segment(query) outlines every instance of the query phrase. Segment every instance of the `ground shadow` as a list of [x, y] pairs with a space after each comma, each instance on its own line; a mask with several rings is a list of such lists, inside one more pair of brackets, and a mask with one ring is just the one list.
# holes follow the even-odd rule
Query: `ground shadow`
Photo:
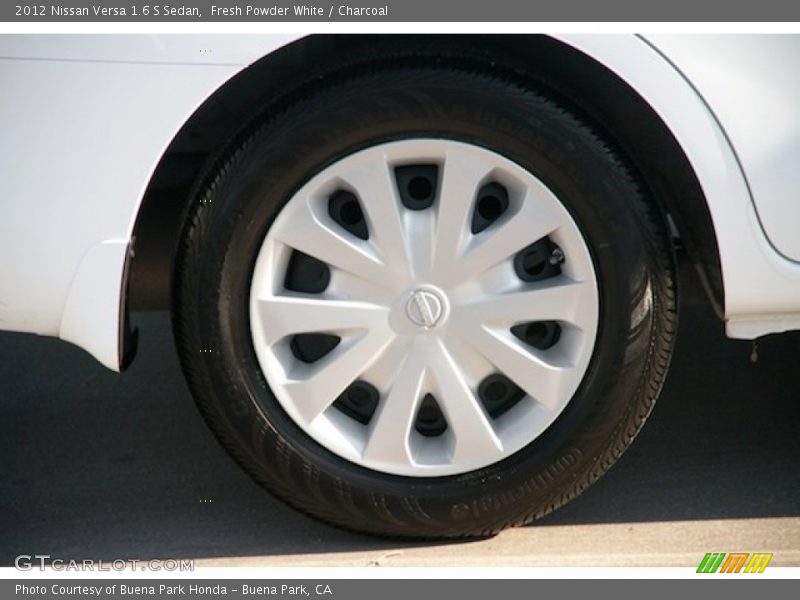
[[[166, 312], [137, 314], [143, 341], [136, 363], [122, 376], [107, 371], [82, 351], [56, 340], [13, 334], [0, 334], [0, 564], [9, 565], [17, 554], [46, 553], [64, 558], [216, 557], [348, 551], [404, 547], [400, 544], [335, 530], [295, 513], [251, 483], [218, 446], [197, 413], [179, 371]], [[751, 343], [725, 340], [720, 323], [701, 302], [690, 302], [682, 314], [678, 353], [660, 404], [639, 439], [611, 472], [582, 497], [539, 523], [543, 526], [571, 524], [723, 518], [796, 516], [800, 515], [800, 435], [800, 375], [797, 368], [800, 334], [769, 338], [759, 344], [759, 362], [750, 362]]]

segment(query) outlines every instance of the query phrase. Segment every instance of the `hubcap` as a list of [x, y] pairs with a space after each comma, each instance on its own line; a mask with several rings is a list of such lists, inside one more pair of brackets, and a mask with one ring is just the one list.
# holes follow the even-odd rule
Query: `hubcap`
[[290, 198], [270, 228], [256, 260], [250, 295], [251, 334], [258, 362], [280, 405], [299, 427], [323, 447], [360, 466], [387, 473], [419, 477], [453, 475], [488, 466], [515, 453], [541, 435], [566, 407], [584, 376], [594, 348], [598, 322], [598, 292], [592, 260], [580, 230], [559, 200], [538, 178], [509, 159], [478, 146], [442, 139], [414, 139], [376, 145], [343, 158], [318, 173]]

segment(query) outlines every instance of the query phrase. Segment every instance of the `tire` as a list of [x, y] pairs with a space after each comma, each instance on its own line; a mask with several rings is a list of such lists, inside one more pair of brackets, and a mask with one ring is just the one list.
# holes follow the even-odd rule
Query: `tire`
[[[190, 208], [174, 266], [173, 322], [183, 369], [201, 412], [224, 447], [258, 483], [296, 509], [334, 525], [379, 535], [421, 538], [483, 536], [542, 517], [581, 493], [613, 464], [632, 441], [652, 409], [667, 372], [677, 323], [674, 259], [662, 215], [616, 154], [587, 124], [544, 94], [497, 76], [455, 67], [405, 64], [378, 70], [365, 70], [309, 91], [291, 105], [254, 123], [247, 138], [228, 151]], [[586, 359], [580, 377], [563, 385], [570, 392], [550, 421], [543, 419], [538, 433], [487, 463], [454, 460], [468, 444], [449, 420], [461, 416], [435, 405], [434, 420], [445, 418], [445, 433], [419, 429], [421, 415], [415, 416], [415, 443], [436, 445], [430, 460], [452, 460], [441, 469], [359, 461], [296, 416], [287, 381], [308, 366], [275, 367], [275, 356], [307, 362], [293, 336], [274, 343], [282, 349], [265, 355], [254, 325], [281, 329], [283, 320], [254, 314], [255, 278], [270, 238], [299, 192], [321, 175], [359, 154], [378, 147], [411, 148], [414, 143], [451, 147], [496, 158], [546, 187], [558, 204], [586, 250], [589, 294], [596, 309], [574, 350]], [[408, 317], [434, 322], [438, 291], [426, 295], [415, 290], [405, 305]], [[276, 279], [266, 287], [289, 286], [290, 259], [270, 245], [267, 269], [287, 268], [286, 279]], [[582, 251], [562, 252], [556, 242], [547, 242], [548, 266], [566, 257], [566, 270]], [[324, 418], [360, 433], [347, 417], [362, 418], [352, 404]], [[388, 406], [382, 392], [366, 384], [359, 399]], [[349, 233], [359, 238], [370, 234], [350, 217]], [[313, 338], [310, 352], [324, 354], [325, 339]], [[362, 211], [369, 212], [368, 200], [357, 195]], [[358, 301], [360, 286], [344, 291]], [[502, 277], [520, 270], [509, 262]], [[533, 410], [512, 407], [526, 419]], [[574, 335], [565, 323], [561, 336]], [[419, 340], [437, 325], [419, 332]], [[505, 379], [506, 391], [517, 385]]]

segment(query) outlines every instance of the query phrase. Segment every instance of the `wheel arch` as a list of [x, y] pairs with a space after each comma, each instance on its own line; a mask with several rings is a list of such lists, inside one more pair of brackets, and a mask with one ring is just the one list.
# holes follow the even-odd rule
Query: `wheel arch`
[[[631, 169], [664, 211], [669, 214], [718, 314], [723, 317], [724, 291], [717, 237], [701, 180], [704, 168], [716, 165], [691, 161], [663, 110], [659, 112], [654, 104], [667, 102], [668, 84], [678, 82], [691, 93], [690, 85], [652, 48], [636, 36], [562, 36], [558, 38], [543, 35], [455, 36], [314, 35], [297, 40], [260, 59], [227, 81], [190, 116], [163, 154], [144, 192], [133, 230], [134, 250], [127, 293], [129, 307], [137, 310], [169, 307], [172, 258], [186, 209], [209, 169], [232, 142], [246, 133], [247, 122], [259, 113], [271, 113], [310, 86], [320, 85], [340, 72], [409, 58], [456, 64], [493, 71], [542, 88], [590, 121], [602, 136], [628, 160]], [[674, 78], [653, 93], [653, 74], [649, 74], [650, 92], [639, 89], [640, 68], [656, 64], [662, 73]], [[701, 100], [695, 97], [694, 111], [705, 110]]]

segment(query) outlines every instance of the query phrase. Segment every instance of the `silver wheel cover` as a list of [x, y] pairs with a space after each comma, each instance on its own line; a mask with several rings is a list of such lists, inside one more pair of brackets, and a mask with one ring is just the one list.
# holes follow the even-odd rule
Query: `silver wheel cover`
[[[599, 307], [597, 283], [589, 250], [575, 222], [556, 196], [535, 176], [507, 158], [479, 146], [442, 139], [416, 139], [379, 144], [338, 160], [308, 181], [285, 205], [270, 228], [256, 260], [250, 295], [250, 323], [255, 353], [266, 380], [284, 410], [304, 432], [328, 450], [362, 467], [390, 474], [419, 477], [455, 475], [482, 468], [509, 457], [537, 438], [563, 412], [585, 375], [595, 345]], [[402, 204], [393, 168], [411, 164], [438, 164], [438, 181], [434, 206], [424, 210], [410, 210]], [[541, 281], [525, 282], [518, 277], [512, 264], [518, 251], [546, 236], [560, 249], [561, 275]], [[288, 259], [294, 249], [327, 263], [331, 273], [329, 286], [321, 294], [304, 294], [284, 289]], [[523, 391], [525, 395], [503, 414], [493, 419], [478, 396], [478, 386], [488, 375], [500, 372]], [[488, 182], [499, 182], [508, 192], [509, 208], [486, 229], [473, 235], [470, 227], [478, 190]], [[361, 424], [334, 406], [338, 396], [356, 380], [369, 382], [381, 395], [368, 425]], [[338, 225], [328, 213], [328, 198], [339, 189], [357, 195], [370, 235], [365, 241]], [[323, 332], [341, 337], [340, 343], [320, 360], [309, 364], [296, 359], [288, 345], [293, 335]], [[509, 331], [517, 323], [557, 321], [562, 331], [556, 344], [544, 351], [530, 346]], [[427, 394], [434, 396], [448, 427], [436, 437], [423, 436], [414, 428], [420, 403]]]

